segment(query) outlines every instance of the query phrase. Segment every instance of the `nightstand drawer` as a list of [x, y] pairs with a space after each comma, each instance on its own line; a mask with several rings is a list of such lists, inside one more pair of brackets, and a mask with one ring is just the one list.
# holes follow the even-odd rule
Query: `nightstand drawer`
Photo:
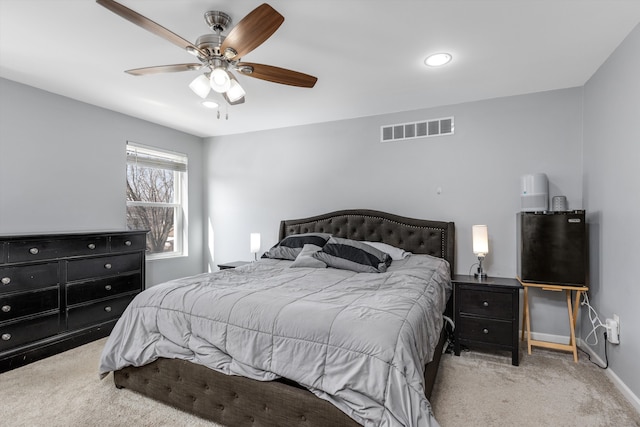
[[54, 286], [58, 284], [58, 262], [48, 263], [10, 267], [0, 267], [0, 294], [20, 291], [24, 291]]
[[7, 295], [0, 298], [0, 322], [21, 317], [51, 310], [55, 310], [59, 308], [58, 287], [45, 290]]
[[511, 321], [505, 321], [461, 316], [456, 327], [460, 329], [459, 339], [479, 342], [483, 343], [510, 346], [512, 341], [513, 325]]
[[479, 289], [477, 286], [468, 288], [463, 285], [459, 285], [464, 291], [459, 293], [458, 310], [462, 313], [499, 319], [509, 320], [514, 318], [512, 303], [513, 294], [510, 292], [505, 293], [501, 292], [490, 291]]
[[119, 294], [135, 291], [141, 291], [140, 287], [141, 281], [140, 274], [133, 274], [86, 282], [71, 284], [67, 286], [67, 305], [73, 305], [99, 299], [116, 296]]
[[67, 323], [68, 329], [77, 329], [82, 327], [95, 325], [113, 319], [119, 318], [130, 302], [136, 295], [128, 295], [123, 297], [107, 300], [92, 304], [80, 306], [68, 309]]
[[127, 272], [131, 272], [142, 269], [142, 257], [140, 253], [134, 253], [132, 254], [111, 256], [70, 261], [68, 262], [67, 277], [68, 281], [72, 281], [109, 276], [115, 276]]

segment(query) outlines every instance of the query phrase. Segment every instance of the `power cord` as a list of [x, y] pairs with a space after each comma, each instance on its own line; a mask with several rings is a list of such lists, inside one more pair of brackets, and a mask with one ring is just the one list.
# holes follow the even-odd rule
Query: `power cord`
[[[581, 303], [582, 306], [587, 306], [589, 319], [592, 325], [592, 329], [590, 333], [586, 336], [585, 342], [589, 345], [593, 346], [598, 344], [598, 337], [596, 332], [598, 328], [606, 328], [603, 334], [604, 338], [604, 344], [605, 358], [606, 364], [604, 367], [595, 362], [591, 360], [591, 355], [587, 352], [579, 347], [578, 348], [587, 355], [589, 361], [596, 366], [602, 369], [607, 369], [609, 364], [608, 360], [607, 345], [608, 347], [607, 333], [607, 329], [606, 325], [601, 322], [594, 308], [590, 305], [588, 297], [586, 293], [582, 293], [583, 299]], [[593, 333], [595, 340], [593, 344], [589, 342], [589, 338]]]

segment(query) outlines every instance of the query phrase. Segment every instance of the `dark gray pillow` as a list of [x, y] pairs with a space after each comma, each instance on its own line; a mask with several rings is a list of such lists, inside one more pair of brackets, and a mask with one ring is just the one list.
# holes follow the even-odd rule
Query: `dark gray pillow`
[[331, 237], [323, 247], [322, 250], [313, 254], [314, 258], [324, 262], [331, 267], [359, 272], [379, 273], [385, 272], [392, 261], [390, 255], [362, 242], [346, 239]]
[[323, 247], [331, 235], [327, 233], [304, 233], [287, 236], [274, 246], [268, 251], [264, 253], [263, 258], [268, 258], [290, 260], [295, 260], [305, 244], [312, 244], [321, 247]]

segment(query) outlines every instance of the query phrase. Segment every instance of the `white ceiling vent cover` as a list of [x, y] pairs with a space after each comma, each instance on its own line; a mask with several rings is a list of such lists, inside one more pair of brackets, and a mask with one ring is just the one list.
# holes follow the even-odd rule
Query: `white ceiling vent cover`
[[451, 135], [454, 134], [454, 117], [449, 117], [411, 123], [407, 123], [381, 126], [381, 142], [388, 142], [412, 139], [428, 137]]

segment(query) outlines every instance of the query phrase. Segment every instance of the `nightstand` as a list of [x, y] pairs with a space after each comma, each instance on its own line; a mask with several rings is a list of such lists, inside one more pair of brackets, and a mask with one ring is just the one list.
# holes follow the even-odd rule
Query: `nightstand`
[[461, 345], [485, 347], [492, 349], [512, 351], [512, 365], [517, 366], [519, 362], [518, 324], [519, 320], [519, 292], [522, 286], [518, 280], [514, 278], [489, 277], [480, 281], [472, 276], [464, 275], [454, 275], [452, 281], [454, 288], [454, 310], [455, 320], [454, 343], [454, 353], [459, 357]]
[[244, 261], [233, 261], [235, 262], [230, 262], [221, 264], [217, 264], [220, 270], [231, 269], [245, 265], [250, 264], [250, 262]]

